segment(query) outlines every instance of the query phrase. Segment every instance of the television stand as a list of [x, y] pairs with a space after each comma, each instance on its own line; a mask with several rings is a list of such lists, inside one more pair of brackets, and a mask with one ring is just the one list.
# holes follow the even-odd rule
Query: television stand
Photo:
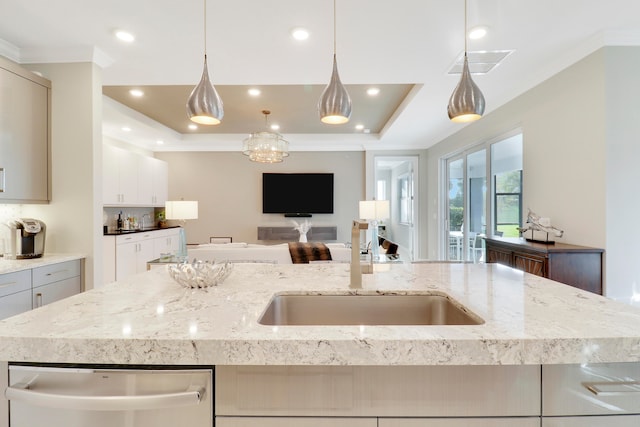
[[[300, 233], [291, 226], [260, 226], [257, 228], [258, 236], [258, 240], [285, 241], [298, 241]], [[337, 226], [312, 226], [307, 235], [308, 241], [337, 241]]]

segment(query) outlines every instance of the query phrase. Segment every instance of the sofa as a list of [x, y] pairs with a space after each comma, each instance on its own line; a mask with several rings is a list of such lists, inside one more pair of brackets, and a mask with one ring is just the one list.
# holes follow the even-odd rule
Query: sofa
[[[190, 260], [195, 259], [206, 261], [258, 262], [264, 262], [284, 264], [292, 264], [293, 262], [288, 243], [272, 245], [267, 245], [243, 243], [226, 243], [222, 244], [202, 244], [188, 248], [188, 256]], [[325, 245], [329, 249], [332, 262], [349, 263], [351, 258], [351, 249], [342, 243], [327, 243]]]

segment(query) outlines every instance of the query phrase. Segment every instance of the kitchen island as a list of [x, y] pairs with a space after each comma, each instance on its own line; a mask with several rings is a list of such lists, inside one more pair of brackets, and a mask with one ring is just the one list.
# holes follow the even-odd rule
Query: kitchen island
[[[349, 289], [349, 264], [278, 265], [274, 264], [238, 264], [223, 284], [207, 290], [186, 290], [175, 283], [163, 269], [152, 270], [0, 322], [0, 360], [23, 362], [177, 365], [524, 365], [640, 361], [640, 309], [542, 278], [494, 264], [424, 264], [377, 265], [386, 270], [363, 276], [363, 289]], [[258, 319], [274, 295], [282, 292], [325, 293], [445, 293], [483, 319], [484, 324], [457, 326], [272, 326], [259, 324]]]
[[[375, 274], [364, 275], [362, 288], [349, 288], [349, 264], [290, 265], [253, 263], [236, 265], [224, 284], [205, 290], [183, 289], [162, 269], [155, 269], [0, 322], [0, 360], [48, 366], [138, 368], [204, 367], [214, 370], [215, 390], [211, 405], [216, 427], [507, 427], [631, 427], [640, 424], [640, 384], [640, 310], [582, 290], [496, 264], [377, 264]], [[258, 322], [274, 295], [321, 295], [447, 295], [481, 323], [465, 325], [266, 325]], [[9, 425], [8, 403], [0, 404], [0, 426]], [[623, 397], [616, 396], [615, 387], [623, 389]], [[0, 379], [7, 385], [6, 369]]]

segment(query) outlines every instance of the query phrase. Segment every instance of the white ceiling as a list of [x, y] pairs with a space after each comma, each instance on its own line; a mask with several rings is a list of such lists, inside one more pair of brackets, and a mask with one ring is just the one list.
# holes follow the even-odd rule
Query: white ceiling
[[[427, 148], [461, 127], [448, 121], [445, 108], [458, 77], [446, 74], [463, 48], [463, 0], [337, 0], [337, 48], [340, 76], [346, 85], [399, 84], [416, 85], [379, 133], [367, 134], [353, 130], [354, 122], [344, 126], [344, 132], [289, 134], [281, 128], [293, 150], [384, 149]], [[26, 1], [0, 0], [0, 53], [19, 63], [95, 61], [103, 67], [104, 86], [196, 85], [202, 71], [203, 37], [202, 0], [32, 0]], [[485, 95], [488, 113], [603, 45], [640, 45], [640, 0], [469, 0], [469, 26], [488, 25], [490, 33], [482, 40], [469, 42], [469, 50], [515, 50], [501, 65], [488, 74], [473, 77]], [[326, 85], [331, 73], [333, 16], [331, 0], [208, 0], [208, 58], [213, 85]], [[104, 110], [104, 133], [151, 149], [237, 150], [246, 134], [192, 134], [177, 132], [107, 99]], [[126, 46], [113, 37], [114, 29], [124, 28], [136, 34], [136, 42]], [[312, 35], [305, 43], [292, 40], [288, 30], [298, 26], [308, 27]], [[120, 129], [124, 121], [135, 130], [123, 136]], [[157, 138], [166, 141], [162, 147], [154, 147]]]

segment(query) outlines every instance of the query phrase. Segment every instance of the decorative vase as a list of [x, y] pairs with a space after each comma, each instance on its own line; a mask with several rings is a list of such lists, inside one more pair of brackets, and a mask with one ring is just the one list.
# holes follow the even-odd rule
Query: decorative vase
[[307, 238], [306, 233], [300, 233], [299, 238], [299, 242], [307, 242]]

